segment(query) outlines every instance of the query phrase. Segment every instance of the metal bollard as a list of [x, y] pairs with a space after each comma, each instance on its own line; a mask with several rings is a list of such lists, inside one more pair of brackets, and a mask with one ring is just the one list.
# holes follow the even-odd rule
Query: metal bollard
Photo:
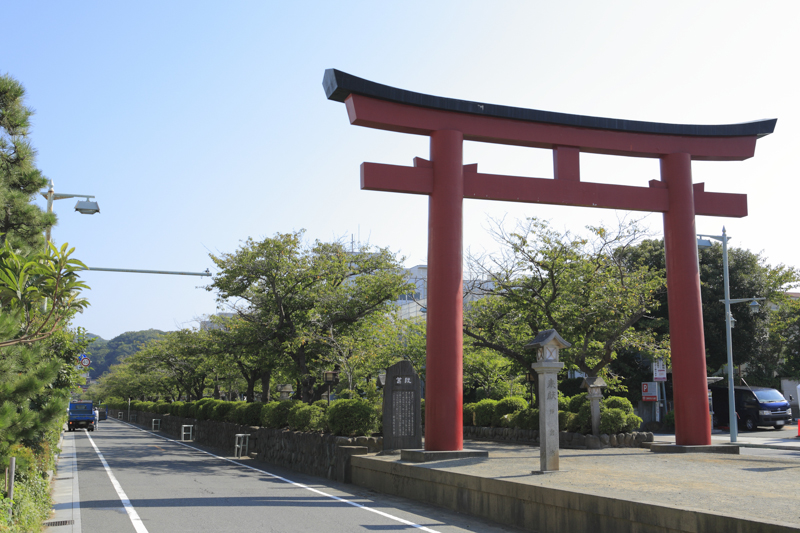
[[121, 420], [123, 419], [124, 415], [124, 413], [122, 412], [118, 412], [118, 414], [117, 418]]
[[[193, 425], [182, 425], [182, 432], [181, 441], [193, 440]], [[188, 439], [186, 438], [187, 436], [188, 434]]]
[[161, 429], [161, 419], [152, 419], [151, 424], [152, 422], [152, 431], [160, 431]]
[[235, 434], [235, 446], [234, 455], [237, 459], [242, 457], [242, 452], [246, 456], [248, 455], [249, 445], [249, 438], [250, 434]]

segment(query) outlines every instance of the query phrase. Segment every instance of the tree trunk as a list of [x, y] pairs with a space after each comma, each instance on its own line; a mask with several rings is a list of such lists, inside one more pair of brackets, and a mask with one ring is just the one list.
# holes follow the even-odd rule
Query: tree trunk
[[266, 370], [261, 374], [262, 396], [262, 403], [268, 403], [271, 399], [270, 389], [271, 375], [271, 370]]
[[219, 384], [215, 382], [214, 389], [213, 397], [215, 400], [219, 400], [220, 398], [220, 391]]
[[251, 378], [246, 379], [247, 383], [246, 402], [249, 403], [254, 403], [254, 394], [255, 384], [258, 379], [254, 376]]

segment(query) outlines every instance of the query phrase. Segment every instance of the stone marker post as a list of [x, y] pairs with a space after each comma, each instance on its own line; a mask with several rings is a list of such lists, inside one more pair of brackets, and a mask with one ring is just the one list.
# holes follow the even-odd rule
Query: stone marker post
[[525, 348], [537, 350], [537, 362], [532, 365], [538, 376], [539, 412], [540, 472], [559, 471], [559, 438], [558, 415], [558, 387], [557, 374], [564, 367], [564, 363], [559, 362], [558, 350], [572, 345], [562, 339], [555, 330], [546, 330], [539, 333], [534, 340], [527, 344]]
[[581, 387], [588, 389], [587, 397], [590, 401], [592, 428], [592, 432], [595, 437], [599, 437], [600, 433], [599, 429], [600, 423], [600, 401], [602, 398], [602, 393], [601, 388], [607, 385], [601, 377], [588, 377], [583, 380]]
[[388, 368], [385, 379], [383, 410], [383, 451], [410, 449], [422, 449], [421, 405], [420, 380], [409, 361], [401, 361]]

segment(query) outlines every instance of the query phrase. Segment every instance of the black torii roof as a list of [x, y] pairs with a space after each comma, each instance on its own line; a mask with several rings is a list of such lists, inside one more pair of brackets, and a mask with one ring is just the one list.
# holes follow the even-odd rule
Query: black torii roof
[[400, 89], [377, 83], [334, 69], [327, 69], [324, 74], [323, 87], [329, 100], [344, 102], [350, 94], [357, 94], [398, 103], [446, 111], [559, 125], [625, 132], [688, 136], [719, 137], [754, 136], [760, 138], [773, 132], [778, 119], [766, 119], [743, 123], [718, 125], [698, 125], [661, 123], [577, 115], [475, 102], [435, 96]]

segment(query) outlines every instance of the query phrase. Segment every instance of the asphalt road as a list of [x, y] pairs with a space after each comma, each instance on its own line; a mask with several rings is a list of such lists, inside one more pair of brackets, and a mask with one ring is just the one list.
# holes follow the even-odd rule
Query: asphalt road
[[449, 533], [476, 531], [493, 533], [518, 531], [431, 506], [412, 502], [267, 466], [248, 459], [237, 461], [217, 456], [206, 450], [164, 438], [117, 421], [102, 421], [96, 432], [77, 431], [65, 433], [65, 440], [74, 439], [80, 506], [80, 530], [84, 532], [123, 533], [257, 531], [282, 533], [306, 531], [322, 531], [326, 533], [366, 531], [402, 531], [407, 530]]

